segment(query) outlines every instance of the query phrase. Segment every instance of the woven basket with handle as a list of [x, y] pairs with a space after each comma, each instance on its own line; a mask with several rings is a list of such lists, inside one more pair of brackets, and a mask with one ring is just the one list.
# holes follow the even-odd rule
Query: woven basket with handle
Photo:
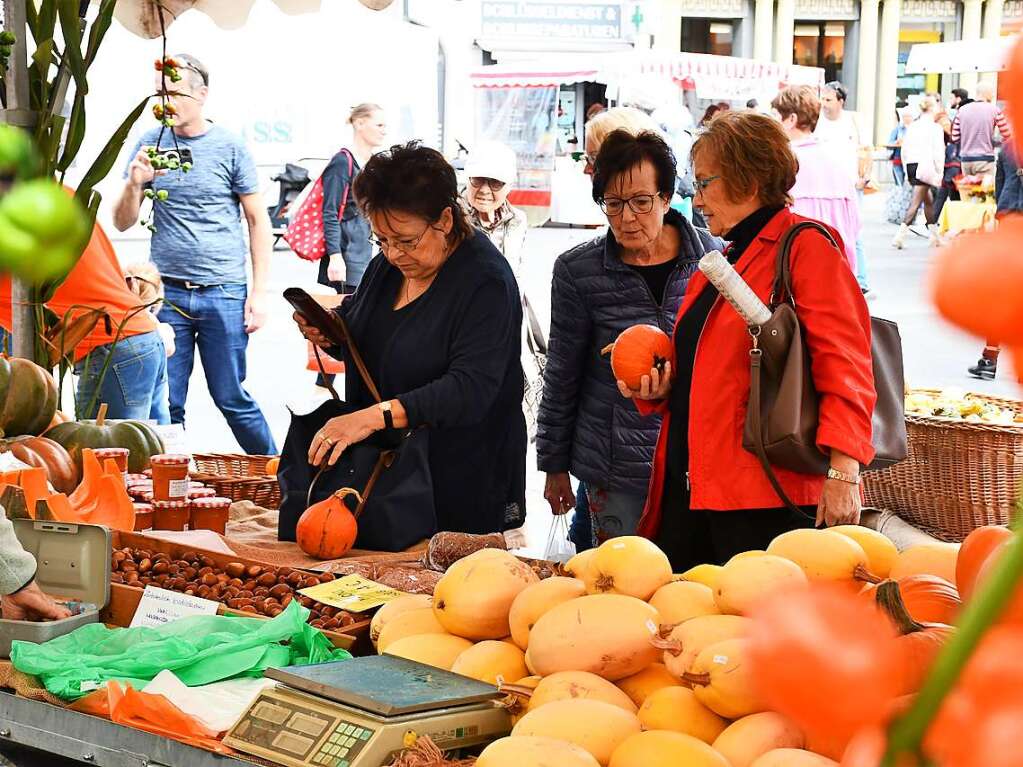
[[[863, 473], [863, 481], [866, 505], [889, 510], [908, 522], [943, 540], [960, 541], [975, 528], [983, 525], [1008, 523], [1023, 480], [1023, 423], [997, 424], [906, 413], [909, 452], [907, 460], [890, 468]], [[1019, 413], [1023, 411], [1023, 402], [971, 393], [970, 398]], [[913, 390], [920, 393], [938, 395], [936, 390]]]
[[261, 508], [274, 509], [279, 508], [281, 500], [279, 484], [275, 476], [266, 474], [266, 467], [272, 456], [259, 456], [236, 454], [195, 454], [193, 458], [197, 470], [191, 474], [191, 478], [201, 482], [215, 490], [218, 496], [238, 501], [246, 500]]

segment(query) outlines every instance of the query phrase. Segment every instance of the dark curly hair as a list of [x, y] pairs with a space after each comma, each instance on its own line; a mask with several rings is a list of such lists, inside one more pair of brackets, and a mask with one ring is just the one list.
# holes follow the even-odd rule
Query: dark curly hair
[[375, 213], [400, 212], [422, 218], [430, 222], [436, 222], [447, 208], [451, 210], [454, 224], [448, 242], [457, 242], [470, 235], [472, 229], [460, 203], [455, 171], [439, 151], [421, 145], [417, 140], [403, 145], [394, 145], [390, 149], [374, 155], [356, 177], [353, 188], [360, 210], [366, 216]]
[[676, 168], [676, 159], [671, 149], [659, 135], [650, 131], [644, 131], [634, 135], [628, 131], [619, 129], [612, 132], [605, 138], [594, 161], [592, 185], [592, 198], [598, 203], [603, 199], [608, 186], [615, 177], [637, 167], [645, 160], [655, 168], [658, 193], [670, 201], [675, 190]]

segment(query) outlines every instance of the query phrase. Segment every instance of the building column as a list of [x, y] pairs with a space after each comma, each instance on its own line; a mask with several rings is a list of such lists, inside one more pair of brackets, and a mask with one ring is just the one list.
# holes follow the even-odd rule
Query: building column
[[659, 0], [660, 23], [654, 36], [654, 49], [674, 53], [681, 52], [681, 18], [682, 4], [681, 0]]
[[[962, 31], [962, 41], [973, 41], [981, 39], [982, 29], [983, 0], [965, 0], [964, 5]], [[961, 72], [959, 78], [959, 87], [967, 89], [971, 96], [975, 94], [979, 75], [975, 72]]]
[[793, 46], [795, 15], [795, 0], [778, 0], [777, 4], [774, 55], [773, 59], [776, 63], [784, 65], [793, 64]]
[[855, 100], [856, 110], [860, 118], [861, 129], [874, 131], [875, 123], [875, 101], [877, 93], [878, 61], [877, 53], [879, 0], [861, 0], [858, 38], [856, 95]]
[[753, 58], [759, 61], [768, 62], [772, 60], [773, 21], [774, 9], [774, 0], [755, 0], [754, 18], [753, 22], [754, 28]]
[[[993, 40], [1001, 37], [1001, 33], [1003, 17], [1004, 0], [987, 0], [984, 14], [983, 25], [983, 38]], [[997, 84], [997, 73], [982, 73], [981, 80]]]
[[896, 101], [899, 36], [901, 17], [901, 0], [884, 0], [880, 23], [879, 46], [877, 55], [878, 65], [878, 80], [876, 106], [875, 137], [875, 144], [880, 145], [884, 144], [894, 124], [894, 109]]

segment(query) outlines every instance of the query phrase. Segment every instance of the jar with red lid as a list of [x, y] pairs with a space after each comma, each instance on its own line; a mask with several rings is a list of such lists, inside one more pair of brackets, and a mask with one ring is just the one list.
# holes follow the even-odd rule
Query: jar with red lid
[[192, 483], [189, 488], [188, 499], [193, 500], [205, 498], [211, 498], [216, 496], [216, 491], [212, 488], [197, 485], [197, 483]]
[[228, 498], [218, 497], [195, 498], [191, 503], [190, 520], [190, 529], [194, 530], [201, 529], [208, 529], [219, 533], [223, 535], [225, 532], [232, 500]]
[[107, 460], [113, 460], [117, 466], [122, 476], [126, 481], [128, 470], [128, 464], [130, 452], [127, 448], [109, 447], [111, 448], [98, 448], [94, 449], [94, 455], [104, 467]]
[[188, 500], [182, 500], [164, 501], [156, 500], [152, 502], [153, 512], [153, 530], [184, 530], [189, 521], [190, 512]]
[[188, 470], [190, 459], [187, 455], [158, 455], [151, 458], [153, 476], [154, 498], [159, 501], [187, 500], [189, 488]]
[[153, 526], [153, 519], [154, 513], [152, 505], [148, 503], [133, 503], [135, 515], [134, 531], [150, 530]]
[[[147, 481], [143, 483], [133, 483], [128, 485], [126, 489], [128, 494], [134, 501], [149, 502], [153, 500], [153, 487], [152, 483]], [[149, 501], [145, 501], [145, 496], [149, 496]]]

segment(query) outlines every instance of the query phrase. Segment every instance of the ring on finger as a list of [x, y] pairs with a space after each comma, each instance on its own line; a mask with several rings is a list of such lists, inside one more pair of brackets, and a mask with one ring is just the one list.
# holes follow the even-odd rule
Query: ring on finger
[[321, 441], [329, 446], [333, 446], [334, 442], [330, 437], [326, 436], [324, 436]]

